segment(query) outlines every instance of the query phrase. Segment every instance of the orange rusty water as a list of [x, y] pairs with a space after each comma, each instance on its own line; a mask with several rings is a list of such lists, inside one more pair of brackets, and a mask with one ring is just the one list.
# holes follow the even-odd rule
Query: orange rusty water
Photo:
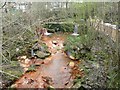
[[[42, 39], [42, 40], [48, 47], [50, 52], [52, 53], [51, 56], [45, 59], [43, 64], [39, 64], [42, 65], [34, 72], [25, 73], [22, 77], [15, 82], [16, 87], [19, 88], [45, 88], [50, 85], [54, 87], [55, 88], [68, 88], [72, 86], [73, 79], [72, 78], [71, 74], [72, 70], [68, 65], [68, 64], [71, 60], [65, 55], [62, 49], [63, 49], [63, 43], [66, 37], [65, 35], [61, 34], [55, 34], [51, 36], [44, 36]], [[57, 42], [57, 44], [56, 45], [52, 42]], [[47, 78], [49, 78], [48, 81], [47, 83]]]
[[[68, 66], [67, 67], [68, 63], [70, 60], [64, 56], [64, 54], [60, 52], [58, 52], [52, 56], [52, 58], [51, 62], [45, 65], [44, 64], [42, 68], [42, 72], [43, 72], [47, 75], [51, 77], [52, 77], [54, 85], [53, 83], [53, 87], [58, 88], [70, 87], [71, 83], [70, 79], [71, 80], [72, 80], [70, 72], [71, 70]], [[68, 85], [64, 85], [68, 82], [69, 82]]]

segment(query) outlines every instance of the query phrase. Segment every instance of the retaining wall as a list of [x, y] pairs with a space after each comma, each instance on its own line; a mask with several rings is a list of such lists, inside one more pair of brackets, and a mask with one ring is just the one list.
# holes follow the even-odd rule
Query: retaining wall
[[109, 23], [104, 23], [98, 20], [96, 20], [96, 21], [91, 23], [92, 26], [96, 28], [94, 29], [104, 33], [105, 34], [111, 37], [112, 40], [116, 42], [118, 40], [119, 43], [120, 41], [120, 29], [117, 29], [116, 25], [113, 25]]

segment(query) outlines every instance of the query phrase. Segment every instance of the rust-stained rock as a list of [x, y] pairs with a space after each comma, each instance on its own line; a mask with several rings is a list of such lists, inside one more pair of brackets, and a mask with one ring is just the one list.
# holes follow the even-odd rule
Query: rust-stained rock
[[59, 43], [56, 41], [52, 41], [53, 44], [57, 45]]
[[36, 52], [37, 56], [37, 57], [42, 58], [48, 57], [50, 54], [51, 53], [46, 53], [39, 51]]
[[25, 68], [31, 66], [29, 64], [21, 63], [20, 62], [20, 66]]
[[72, 61], [70, 61], [69, 66], [69, 67], [73, 68], [75, 65], [76, 64]]
[[22, 56], [19, 58], [24, 59], [28, 58], [26, 57], [28, 56]]
[[28, 67], [25, 67], [24, 70], [25, 73], [28, 69]]
[[30, 59], [26, 58], [25, 60], [25, 64], [28, 64], [30, 61]]
[[70, 57], [69, 55], [70, 59], [74, 59], [73, 60], [76, 58], [70, 55]]

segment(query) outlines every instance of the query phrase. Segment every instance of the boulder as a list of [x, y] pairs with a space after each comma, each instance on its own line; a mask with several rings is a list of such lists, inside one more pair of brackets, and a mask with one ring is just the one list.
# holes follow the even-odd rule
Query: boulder
[[69, 66], [69, 67], [73, 68], [75, 65], [76, 64], [72, 61], [70, 61]]
[[36, 56], [42, 59], [44, 59], [44, 58], [49, 56], [50, 54], [51, 53], [46, 53], [39, 51], [37, 51], [36, 54]]

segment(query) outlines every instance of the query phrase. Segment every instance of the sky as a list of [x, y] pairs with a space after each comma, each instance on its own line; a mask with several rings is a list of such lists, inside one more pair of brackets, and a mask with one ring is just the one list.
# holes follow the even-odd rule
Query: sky
[[6, 2], [4, 1], [11, 2], [24, 2], [22, 1], [31, 2], [67, 2], [65, 1], [70, 2], [116, 2], [120, 1], [120, 0], [1, 0], [0, 2]]

